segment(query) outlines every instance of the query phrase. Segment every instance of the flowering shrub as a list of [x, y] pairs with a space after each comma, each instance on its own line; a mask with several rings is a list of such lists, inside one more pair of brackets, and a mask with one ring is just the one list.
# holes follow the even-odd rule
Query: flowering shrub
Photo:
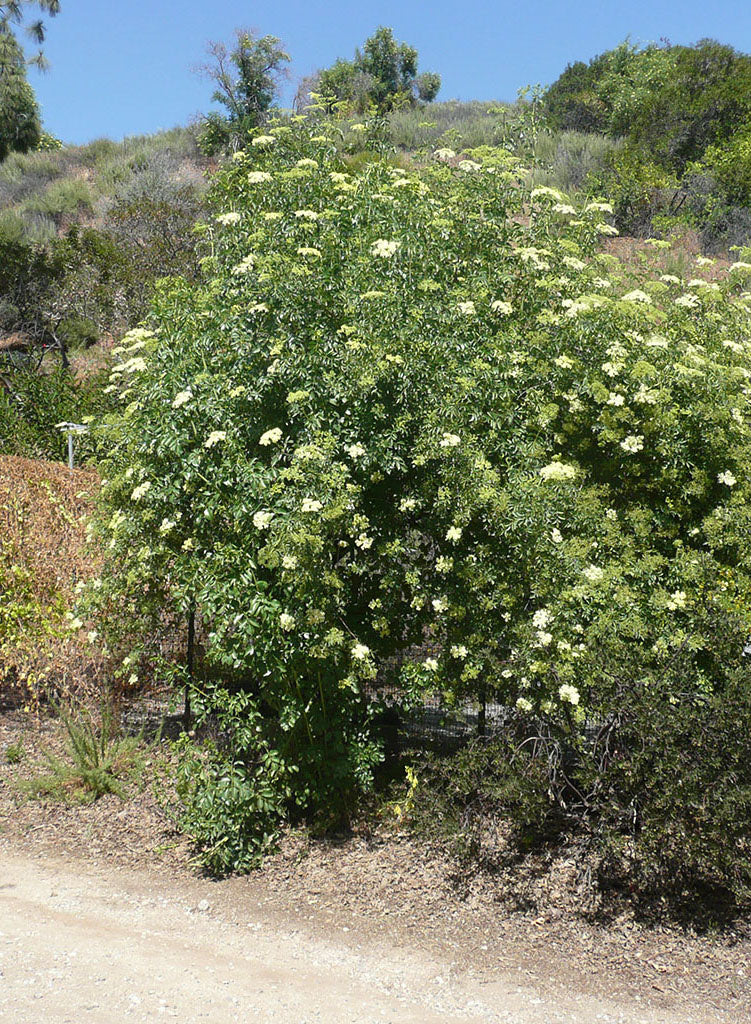
[[243, 743], [229, 754], [216, 753], [216, 770], [246, 771], [245, 783], [273, 750], [276, 780], [301, 804], [330, 804], [367, 785], [379, 751], [370, 733], [363, 691], [396, 651], [416, 650], [428, 636], [440, 644], [440, 657], [409, 657], [392, 680], [408, 696], [429, 688], [456, 696], [491, 691], [532, 719], [567, 734], [588, 716], [610, 713], [629, 693], [674, 679], [676, 701], [700, 702], [745, 669], [742, 648], [751, 631], [749, 592], [749, 305], [739, 272], [720, 285], [646, 280], [627, 292], [611, 259], [597, 254], [598, 238], [613, 232], [608, 204], [595, 202], [575, 212], [567, 197], [550, 188], [525, 189], [525, 172], [503, 151], [451, 165], [441, 158], [411, 173], [374, 161], [353, 177], [339, 164], [328, 128], [299, 121], [255, 139], [216, 179], [213, 198], [220, 211], [206, 231], [205, 284], [162, 283], [151, 327], [126, 336], [112, 380], [122, 402], [98, 527], [110, 556], [102, 592], [117, 599], [127, 637], [164, 608], [199, 611], [213, 680], [198, 696], [205, 707], [227, 707], [233, 692], [242, 691]]

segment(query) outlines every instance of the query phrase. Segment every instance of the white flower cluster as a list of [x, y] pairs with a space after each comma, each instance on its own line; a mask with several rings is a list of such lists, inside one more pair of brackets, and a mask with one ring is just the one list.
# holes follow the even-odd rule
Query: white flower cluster
[[635, 454], [642, 450], [644, 446], [644, 437], [640, 435], [629, 435], [620, 443], [620, 447], [629, 454]]
[[377, 239], [371, 246], [371, 253], [380, 258], [389, 258], [393, 256], [401, 246], [401, 242], [395, 240]]
[[562, 684], [559, 688], [559, 697], [562, 702], [566, 702], [574, 706], [580, 705], [580, 695], [578, 690], [572, 684]]
[[273, 519], [273, 512], [261, 510], [255, 513], [253, 517], [253, 523], [256, 528], [260, 530], [264, 530], [269, 528]]
[[574, 479], [577, 474], [577, 470], [575, 466], [555, 461], [543, 467], [538, 470], [539, 475], [546, 481], [562, 481]]
[[134, 488], [131, 494], [131, 501], [137, 502], [141, 500], [151, 488], [151, 484], [148, 480]]
[[226, 431], [221, 430], [217, 430], [211, 432], [204, 443], [204, 448], [209, 449], [222, 442], [226, 439], [227, 434]]
[[192, 398], [192, 393], [188, 388], [178, 393], [173, 400], [172, 404], [172, 408], [176, 409], [190, 402]]

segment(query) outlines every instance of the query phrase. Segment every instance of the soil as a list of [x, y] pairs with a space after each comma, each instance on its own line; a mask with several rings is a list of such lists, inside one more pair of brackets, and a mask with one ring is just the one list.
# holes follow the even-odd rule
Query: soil
[[168, 755], [166, 746], [149, 750], [139, 778], [129, 782], [125, 800], [111, 794], [87, 805], [25, 796], [18, 784], [44, 770], [42, 749], [63, 750], [59, 722], [8, 711], [0, 715], [0, 1021], [99, 1022], [177, 1018], [183, 1021], [371, 1022], [496, 1021], [511, 1024], [618, 1022], [625, 1024], [695, 1024], [751, 1022], [751, 937], [741, 924], [709, 937], [665, 925], [648, 925], [626, 910], [606, 927], [581, 918], [570, 895], [573, 884], [564, 862], [546, 882], [548, 892], [524, 912], [510, 904], [502, 880], [479, 875], [459, 886], [451, 859], [426, 852], [411, 836], [386, 823], [322, 840], [291, 830], [278, 853], [258, 873], [219, 881], [206, 879], [192, 861], [190, 845], [173, 829], [167, 809], [172, 798], [165, 782], [153, 786]]

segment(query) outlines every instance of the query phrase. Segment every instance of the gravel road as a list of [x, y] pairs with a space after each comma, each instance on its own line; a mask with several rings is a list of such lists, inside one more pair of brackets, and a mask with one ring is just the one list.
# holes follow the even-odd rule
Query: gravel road
[[729, 1019], [724, 1016], [675, 1017], [634, 1004], [616, 1005], [573, 993], [563, 999], [522, 986], [513, 975], [492, 977], [447, 974], [445, 966], [413, 950], [362, 945], [344, 932], [333, 936], [318, 933], [305, 922], [276, 916], [251, 899], [227, 901], [218, 884], [198, 879], [173, 882], [160, 875], [96, 865], [37, 859], [0, 852], [0, 1021], [16, 1024], [116, 1024], [177, 1019], [182, 1024], [248, 1022], [283, 1024], [448, 1024], [455, 1022], [488, 1022], [512, 1024], [698, 1024]]

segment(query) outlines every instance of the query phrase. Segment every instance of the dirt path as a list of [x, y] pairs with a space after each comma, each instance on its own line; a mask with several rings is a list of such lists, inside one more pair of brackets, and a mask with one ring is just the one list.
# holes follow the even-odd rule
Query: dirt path
[[185, 1022], [273, 1022], [277, 1024], [372, 1024], [450, 1024], [454, 1022], [502, 1022], [506, 1024], [697, 1024], [729, 1018], [702, 1013], [675, 1016], [638, 1005], [620, 1005], [573, 993], [563, 998], [520, 986], [512, 975], [483, 978], [466, 973], [452, 975], [443, 964], [411, 950], [360, 943], [344, 934], [325, 938], [295, 920], [275, 915], [250, 897], [225, 899], [216, 883], [185, 879], [176, 881], [146, 872], [29, 857], [0, 851], [0, 1021], [16, 1024], [97, 1024], [175, 1019]]

